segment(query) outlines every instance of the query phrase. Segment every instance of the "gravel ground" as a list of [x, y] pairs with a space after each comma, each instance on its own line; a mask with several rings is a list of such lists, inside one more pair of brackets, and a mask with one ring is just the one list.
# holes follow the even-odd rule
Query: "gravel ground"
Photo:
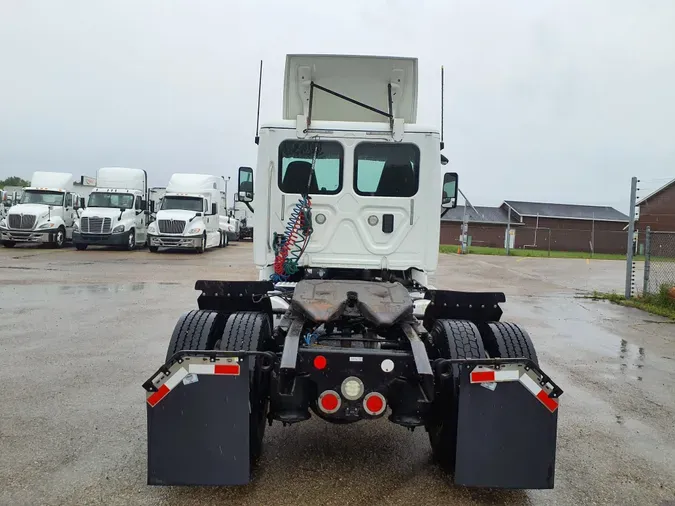
[[434, 283], [441, 288], [506, 291], [505, 319], [524, 325], [533, 337], [543, 369], [566, 391], [561, 400], [555, 489], [546, 491], [479, 491], [457, 487], [430, 462], [429, 444], [424, 430], [410, 432], [385, 420], [336, 427], [315, 419], [286, 429], [277, 424], [267, 430], [263, 458], [254, 483], [231, 489], [154, 487], [146, 486], [145, 399], [141, 384], [161, 364], [174, 323], [183, 312], [196, 307], [195, 279], [255, 279], [250, 242], [200, 255], [189, 253], [151, 254], [144, 250], [131, 253], [91, 249], [83, 252], [26, 247], [0, 250], [0, 488], [0, 504], [202, 505], [217, 504], [260, 505], [537, 504], [623, 504], [662, 505], [675, 498], [675, 326], [665, 320], [633, 309], [578, 298], [579, 292], [623, 290], [624, 263], [611, 261], [442, 255]]

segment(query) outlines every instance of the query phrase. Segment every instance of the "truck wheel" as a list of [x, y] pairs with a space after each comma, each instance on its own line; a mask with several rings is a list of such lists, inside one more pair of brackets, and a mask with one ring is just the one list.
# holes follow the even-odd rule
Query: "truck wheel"
[[64, 228], [63, 227], [59, 227], [59, 228], [54, 235], [54, 241], [53, 243], [54, 247], [58, 248], [59, 249], [63, 247], [65, 243], [66, 237], [66, 233]]
[[[436, 386], [436, 394], [431, 413], [430, 420], [426, 427], [428, 431], [434, 459], [448, 472], [454, 472], [456, 453], [460, 365], [452, 365], [447, 379], [441, 384]], [[462, 359], [467, 358], [485, 358], [486, 354], [478, 328], [472, 322], [460, 320], [441, 320], [436, 321], [430, 333], [433, 348], [430, 352], [430, 358]]]
[[[272, 340], [271, 324], [267, 314], [258, 312], [237, 312], [230, 315], [225, 326], [221, 341], [217, 345], [218, 349], [230, 351], [266, 351], [270, 349]], [[252, 466], [256, 463], [261, 454], [269, 402], [269, 375], [261, 370], [259, 357], [250, 357], [250, 376], [250, 461]]]
[[125, 249], [128, 251], [132, 251], [136, 248], [136, 244], [135, 231], [136, 230], [132, 229], [129, 232]]
[[2, 241], [2, 245], [5, 247], [10, 248], [12, 248], [17, 244], [13, 241]]
[[87, 249], [88, 245], [89, 244], [83, 243], [75, 243], [75, 248], [79, 251], [83, 251]]
[[526, 358], [532, 360], [538, 367], [538, 358], [533, 344], [528, 334], [522, 328], [515, 324], [504, 322], [494, 322], [481, 327], [481, 333], [486, 351], [491, 357], [506, 358]]
[[196, 249], [197, 253], [202, 254], [205, 252], [206, 246], [207, 237], [206, 234], [204, 234], [200, 245]]
[[157, 253], [159, 251], [159, 247], [157, 246], [150, 246], [150, 245], [148, 246], [149, 252], [153, 253]]
[[179, 319], [174, 329], [168, 348], [166, 358], [166, 363], [177, 352], [183, 350], [209, 350], [214, 349], [215, 344], [222, 334], [226, 321], [225, 315], [217, 311], [203, 310], [193, 310], [182, 315]]

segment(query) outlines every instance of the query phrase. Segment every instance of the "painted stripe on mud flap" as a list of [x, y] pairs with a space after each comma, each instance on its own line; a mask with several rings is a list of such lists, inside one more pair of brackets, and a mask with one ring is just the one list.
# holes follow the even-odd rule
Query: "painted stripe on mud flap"
[[189, 371], [191, 374], [214, 375], [240, 375], [240, 367], [238, 363], [226, 363], [222, 364], [189, 364]]
[[179, 368], [174, 374], [167, 379], [164, 384], [166, 386], [171, 390], [183, 380], [187, 376], [188, 372], [184, 367]]

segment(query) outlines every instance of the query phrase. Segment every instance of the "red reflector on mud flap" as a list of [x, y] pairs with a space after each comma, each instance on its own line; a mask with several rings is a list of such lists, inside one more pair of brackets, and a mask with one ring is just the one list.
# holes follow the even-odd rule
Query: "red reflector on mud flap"
[[471, 382], [474, 383], [491, 382], [495, 382], [495, 371], [472, 371], [471, 374]]
[[147, 399], [148, 404], [153, 407], [167, 395], [171, 390], [164, 384], [155, 392], [150, 395]]
[[239, 364], [216, 364], [214, 367], [214, 375], [240, 375], [240, 368]]

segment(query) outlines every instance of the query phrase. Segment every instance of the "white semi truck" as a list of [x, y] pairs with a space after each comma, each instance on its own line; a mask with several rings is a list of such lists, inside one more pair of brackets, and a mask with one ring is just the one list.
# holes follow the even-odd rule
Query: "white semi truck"
[[30, 187], [24, 189], [20, 204], [14, 205], [8, 210], [7, 217], [0, 221], [0, 239], [4, 247], [13, 247], [18, 243], [45, 243], [57, 248], [62, 248], [66, 241], [72, 239], [74, 225], [78, 217], [78, 211], [83, 205], [83, 200], [79, 194], [74, 192], [73, 174], [38, 171], [33, 174]]
[[[340, 425], [384, 419], [408, 429], [427, 430], [432, 458], [461, 486], [487, 488], [546, 489], [554, 487], [558, 407], [562, 390], [542, 370], [531, 338], [520, 325], [502, 321], [504, 293], [496, 291], [469, 292], [434, 288], [427, 279], [437, 270], [441, 208], [457, 206], [457, 173], [441, 173], [443, 143], [438, 127], [417, 124], [418, 60], [411, 58], [289, 54], [286, 63], [283, 118], [260, 127], [256, 170], [240, 167], [239, 201], [252, 203], [255, 222], [253, 252], [260, 280], [199, 279], [197, 308], [180, 316], [169, 341], [165, 361], [145, 383], [147, 405], [148, 484], [166, 486], [241, 485], [250, 482], [261, 454], [266, 424], [276, 422], [285, 427], [314, 418]], [[299, 451], [313, 451], [315, 445], [300, 442]], [[408, 440], [417, 449], [421, 438]]]
[[147, 204], [147, 174], [145, 170], [135, 168], [113, 167], [105, 167], [98, 170], [96, 180], [98, 186], [90, 193], [87, 207], [83, 212], [73, 234], [73, 241], [77, 250], [85, 250], [90, 245], [118, 246], [130, 250], [146, 243], [148, 219]]
[[201, 253], [210, 248], [227, 246], [229, 240], [228, 233], [233, 228], [228, 222], [224, 183], [222, 177], [210, 175], [177, 173], [171, 176], [162, 200], [161, 206], [156, 215], [156, 220], [151, 223], [148, 230], [148, 243], [150, 252], [158, 252], [160, 247], [195, 249]]

